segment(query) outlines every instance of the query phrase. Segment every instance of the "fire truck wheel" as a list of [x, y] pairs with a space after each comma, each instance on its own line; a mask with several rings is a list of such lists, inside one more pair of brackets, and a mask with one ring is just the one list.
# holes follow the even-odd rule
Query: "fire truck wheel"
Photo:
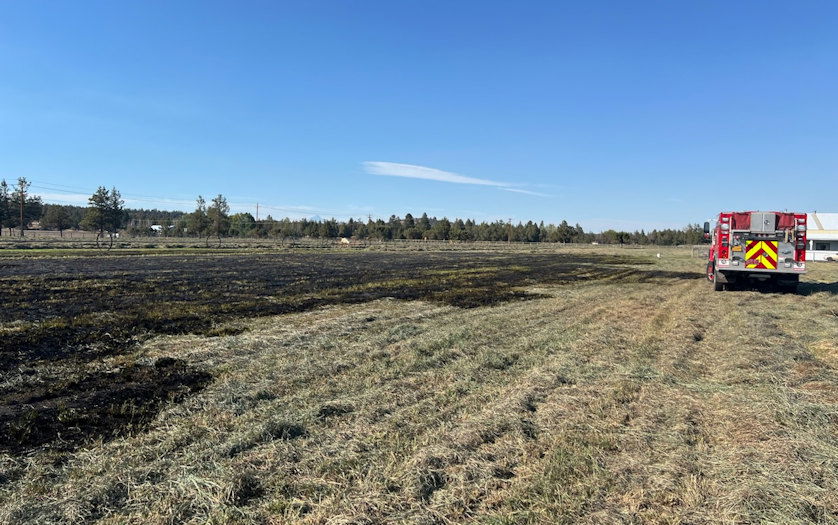
[[713, 280], [712, 280], [714, 287], [714, 291], [721, 291], [728, 290], [730, 285], [729, 285], [727, 280], [724, 276], [720, 275], [720, 272], [714, 268], [713, 275]]

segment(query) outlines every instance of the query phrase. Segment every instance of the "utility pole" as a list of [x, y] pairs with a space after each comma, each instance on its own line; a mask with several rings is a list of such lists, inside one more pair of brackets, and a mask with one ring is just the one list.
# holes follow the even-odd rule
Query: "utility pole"
[[508, 221], [508, 244], [512, 243], [511, 242], [512, 234], [512, 218], [509, 218]]
[[260, 221], [259, 220], [259, 204], [257, 201], [256, 206], [256, 222]]

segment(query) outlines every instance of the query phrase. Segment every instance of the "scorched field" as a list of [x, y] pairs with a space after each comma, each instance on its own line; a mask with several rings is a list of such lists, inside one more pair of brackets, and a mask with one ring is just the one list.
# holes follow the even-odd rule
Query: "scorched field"
[[703, 278], [703, 262], [685, 250], [666, 249], [659, 258], [644, 250], [556, 248], [555, 252], [499, 251], [262, 253], [0, 256], [0, 523], [642, 523], [830, 523], [838, 520], [838, 264], [814, 264], [795, 295], [750, 290], [718, 293]]

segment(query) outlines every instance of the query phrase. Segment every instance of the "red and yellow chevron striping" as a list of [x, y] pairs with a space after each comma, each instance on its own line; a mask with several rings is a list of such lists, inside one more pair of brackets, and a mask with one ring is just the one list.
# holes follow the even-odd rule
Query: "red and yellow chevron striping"
[[777, 263], [778, 241], [748, 241], [746, 247], [746, 268], [761, 269], [777, 269]]

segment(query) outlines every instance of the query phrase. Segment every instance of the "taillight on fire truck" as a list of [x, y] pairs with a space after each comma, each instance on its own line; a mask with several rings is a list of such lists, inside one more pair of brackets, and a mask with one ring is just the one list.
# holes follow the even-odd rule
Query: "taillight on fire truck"
[[806, 248], [807, 216], [804, 214], [795, 214], [795, 256], [796, 266], [800, 267], [805, 264]]
[[719, 234], [719, 238], [718, 259], [729, 259], [729, 245], [731, 221], [731, 216], [728, 214], [720, 214]]

